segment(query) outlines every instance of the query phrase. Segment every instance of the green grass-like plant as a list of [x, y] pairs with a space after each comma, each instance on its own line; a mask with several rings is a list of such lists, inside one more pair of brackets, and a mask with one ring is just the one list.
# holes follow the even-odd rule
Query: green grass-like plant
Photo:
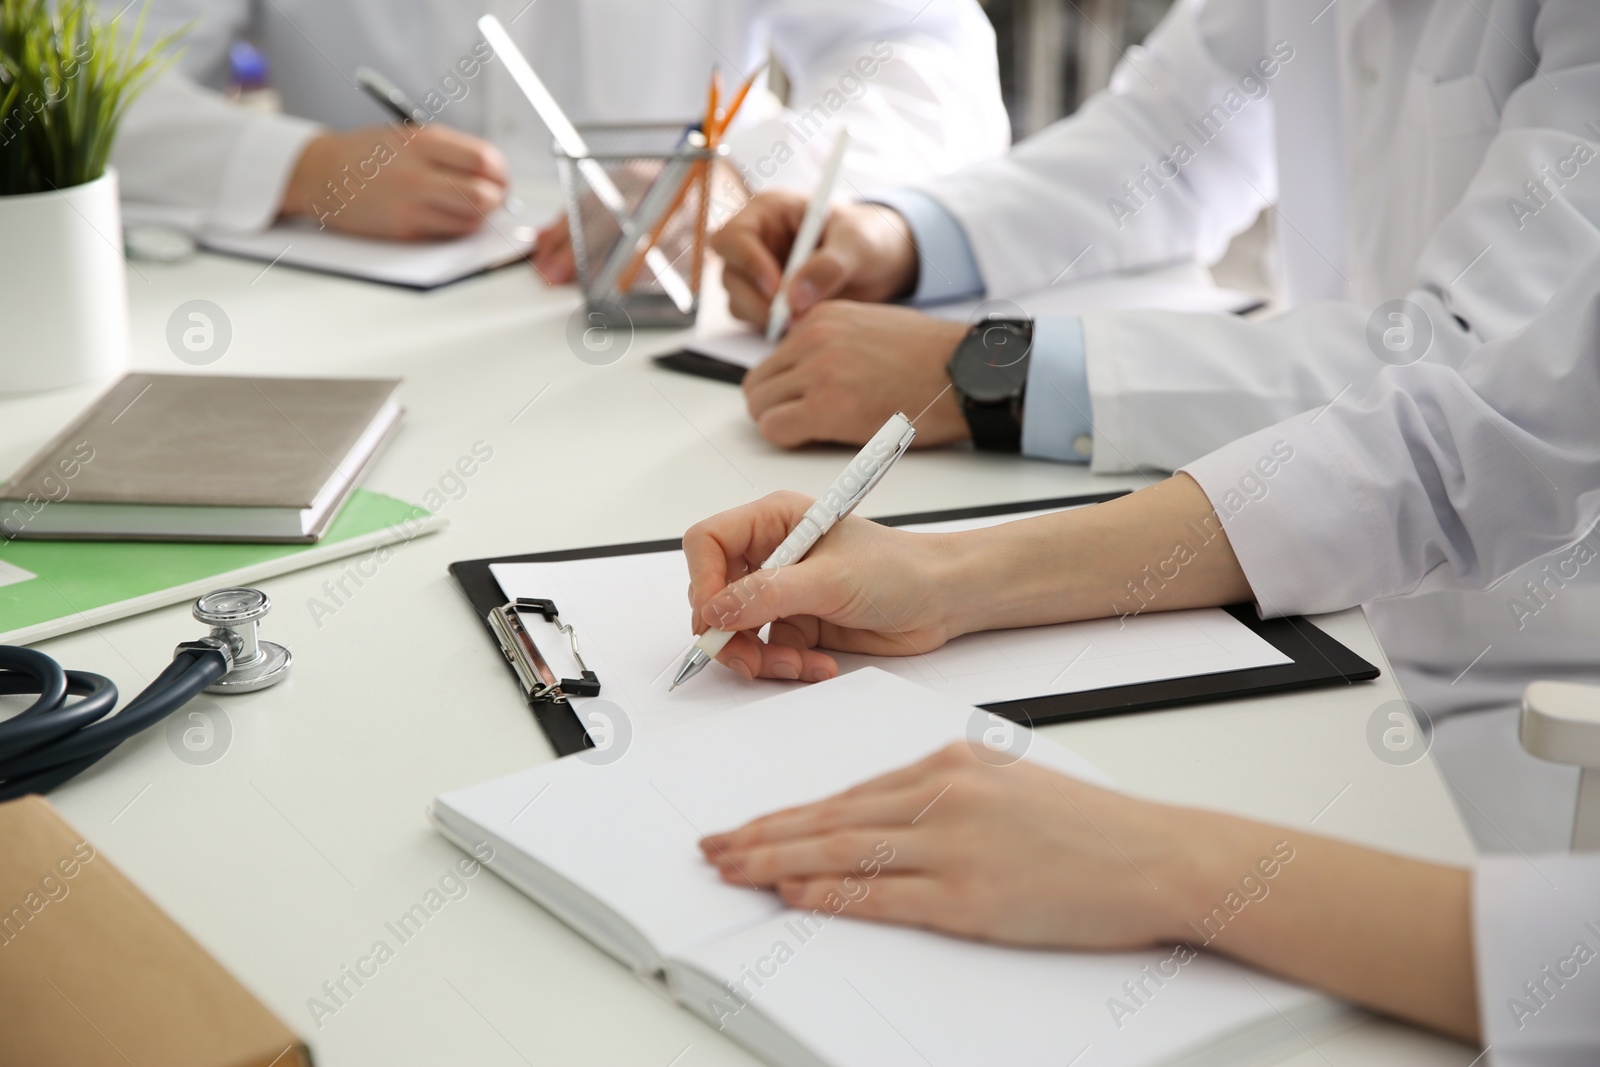
[[144, 26], [143, 9], [132, 31], [124, 35], [117, 25], [119, 18], [102, 19], [94, 0], [0, 0], [0, 196], [33, 193], [81, 185], [103, 176], [116, 132], [126, 107], [174, 58], [170, 49], [187, 28], [158, 37], [146, 51], [139, 48]]

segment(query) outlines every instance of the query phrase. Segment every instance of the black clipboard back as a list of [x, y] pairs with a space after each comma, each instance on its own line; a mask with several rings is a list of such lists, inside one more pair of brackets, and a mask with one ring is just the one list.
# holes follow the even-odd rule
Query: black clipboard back
[[663, 368], [698, 377], [724, 382], [735, 385], [741, 385], [747, 373], [747, 368], [686, 348], [653, 357], [653, 362]]
[[[985, 709], [1030, 726], [1155, 710], [1174, 706], [1375, 680], [1380, 670], [1301, 616], [1262, 620], [1251, 604], [1241, 604], [1223, 609], [1291, 659], [1291, 663], [983, 705]], [[455, 562], [448, 569], [499, 648], [490, 617], [508, 602], [489, 568], [498, 563], [558, 562], [681, 550], [681, 538]], [[1039, 500], [886, 517], [874, 520], [892, 526], [976, 519], [1100, 503], [1126, 494], [1121, 492]], [[594, 746], [581, 720], [566, 700], [536, 702], [529, 699], [530, 708], [559, 756], [569, 755]]]

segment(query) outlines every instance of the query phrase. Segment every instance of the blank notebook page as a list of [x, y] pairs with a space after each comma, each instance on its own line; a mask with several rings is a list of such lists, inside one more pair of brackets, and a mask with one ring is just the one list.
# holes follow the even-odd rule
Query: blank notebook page
[[[1340, 1009], [1321, 995], [1207, 955], [1174, 957], [1175, 947], [1120, 953], [1069, 953], [1005, 947], [849, 918], [848, 906], [836, 917], [824, 921], [791, 911], [729, 937], [688, 951], [681, 958], [703, 973], [739, 981], [751, 1007], [803, 1041], [826, 1062], [841, 1067], [938, 1067], [994, 1063], [1015, 1067], [1127, 1067], [1163, 1064], [1235, 1032], [1263, 1027], [1288, 1031], [1261, 1043], [1298, 1042], [1293, 1024], [1308, 1030], [1307, 1007], [1331, 1016]], [[1220, 1060], [1229, 1065], [1262, 1062], [1249, 1054]], [[737, 1011], [739, 1001], [726, 997], [721, 1010]], [[1124, 982], [1144, 983], [1130, 997]]]
[[[722, 883], [698, 852], [698, 838], [779, 809], [816, 800], [911, 762], [982, 729], [986, 714], [877, 670], [865, 670], [639, 739], [613, 764], [591, 764], [576, 756], [440, 797], [436, 803], [535, 858], [611, 907], [648, 938], [662, 957], [710, 977], [712, 990], [679, 989], [695, 1010], [714, 1016], [701, 999], [754, 971], [769, 976], [758, 987], [746, 980], [743, 994], [753, 1007], [836, 1065], [1005, 1063], [1085, 1067], [1158, 1064], [1182, 1049], [1326, 1000], [1316, 994], [1207, 956], [1167, 965], [1169, 976], [1159, 987], [1142, 970], [1147, 964], [1158, 976], [1173, 947], [1130, 953], [1071, 953], [1010, 949], [913, 930], [812, 914], [785, 909], [772, 892]], [[1052, 770], [1106, 785], [1098, 770], [1070, 750], [1030, 731], [1024, 758]], [[1122, 983], [1143, 981], [1146, 993], [1132, 1001]], [[1113, 996], [1136, 1010], [1112, 1014]]]
[[[440, 797], [437, 802], [558, 871], [624, 916], [667, 956], [782, 912], [783, 907], [774, 894], [724, 884], [700, 855], [697, 841], [707, 833], [731, 829], [761, 814], [822, 798], [914, 761], [968, 734], [976, 710], [948, 698], [939, 698], [883, 672], [868, 669], [815, 686], [792, 689], [769, 701], [638, 739], [614, 764], [592, 764], [575, 756]], [[1036, 734], [1027, 756], [1068, 774], [1104, 781], [1090, 763]]]
[[315, 222], [301, 219], [282, 222], [257, 235], [211, 230], [202, 235], [201, 244], [213, 251], [375, 281], [424, 289], [445, 284], [522, 259], [533, 249], [533, 229], [502, 208], [486, 219], [482, 227], [460, 239], [403, 241], [355, 236], [318, 227]]

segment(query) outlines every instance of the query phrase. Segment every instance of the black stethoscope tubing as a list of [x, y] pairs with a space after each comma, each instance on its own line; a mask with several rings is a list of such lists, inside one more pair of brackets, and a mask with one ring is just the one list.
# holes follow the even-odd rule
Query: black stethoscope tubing
[[100, 760], [128, 738], [167, 717], [225, 674], [230, 666], [220, 651], [183, 649], [155, 680], [113, 716], [119, 693], [110, 679], [88, 672], [64, 670], [54, 659], [31, 648], [0, 645], [0, 695], [38, 694], [27, 709], [0, 724], [0, 801], [51, 790]]

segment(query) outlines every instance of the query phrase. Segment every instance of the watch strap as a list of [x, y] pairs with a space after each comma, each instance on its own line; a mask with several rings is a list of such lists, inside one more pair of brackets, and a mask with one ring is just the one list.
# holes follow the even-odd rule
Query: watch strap
[[984, 451], [1018, 453], [1021, 449], [1022, 429], [1019, 398], [988, 402], [981, 402], [962, 396], [962, 408], [975, 448]]

